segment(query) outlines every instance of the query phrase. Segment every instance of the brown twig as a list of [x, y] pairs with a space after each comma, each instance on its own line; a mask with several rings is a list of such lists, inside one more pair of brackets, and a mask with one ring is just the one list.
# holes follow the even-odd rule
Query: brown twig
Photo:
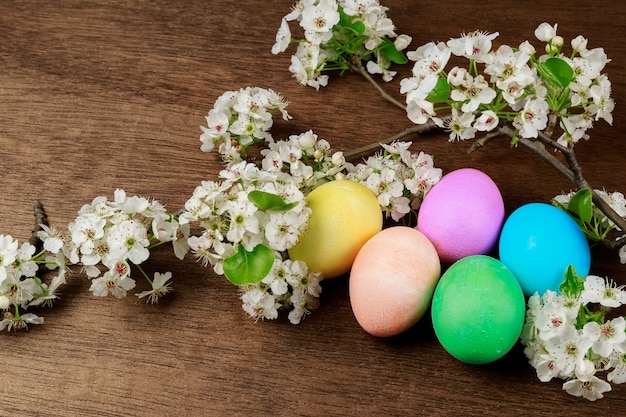
[[41, 249], [42, 243], [38, 236], [38, 232], [42, 230], [41, 224], [47, 226], [49, 225], [46, 212], [41, 202], [37, 201], [33, 207], [33, 212], [35, 220], [34, 227], [29, 240], [29, 243], [36, 247], [38, 253]]
[[618, 237], [613, 240], [608, 239], [604, 239], [602, 242], [603, 246], [609, 249], [610, 250], [618, 250], [623, 247], [626, 246], [626, 235], [621, 235], [623, 236]]
[[575, 184], [575, 177], [571, 170], [566, 166], [557, 158], [553, 154], [548, 151], [543, 143], [538, 141], [534, 141], [526, 138], [519, 138], [518, 142], [527, 148], [532, 151], [540, 157], [557, 171], [563, 175], [571, 182]]
[[355, 72], [360, 74], [377, 89], [382, 98], [406, 112], [406, 106], [394, 98], [385, 91], [371, 76], [363, 66], [359, 58], [355, 57], [350, 64], [350, 69]]
[[423, 125], [414, 125], [397, 134], [378, 142], [376, 142], [346, 151], [344, 154], [345, 159], [349, 161], [353, 161], [373, 152], [379, 149], [381, 144], [388, 144], [413, 134], [423, 134], [434, 130], [438, 127], [431, 121]]
[[[592, 192], [593, 203], [622, 231], [626, 231], [626, 220], [617, 213], [590, 185], [583, 175], [582, 170], [575, 154], [573, 147], [566, 147], [558, 143], [539, 131], [538, 140], [533, 140], [525, 138], [518, 138], [518, 142], [536, 154], [569, 180], [577, 190], [588, 189]], [[626, 239], [619, 238], [613, 241], [608, 241], [604, 242], [605, 246], [614, 249], [626, 245]], [[500, 135], [507, 136], [513, 138], [516, 132], [509, 127], [505, 126], [498, 129], [495, 136]], [[567, 163], [567, 166], [546, 149], [546, 145], [550, 146], [562, 153]], [[470, 149], [474, 150], [482, 146], [494, 137], [489, 138], [489, 140], [483, 141], [478, 145], [474, 144]]]
[[469, 154], [480, 148], [484, 147], [492, 140], [498, 137], [504, 136], [503, 135], [503, 133], [498, 130], [491, 132], [480, 138], [475, 141], [474, 142], [471, 147], [467, 150], [468, 155]]

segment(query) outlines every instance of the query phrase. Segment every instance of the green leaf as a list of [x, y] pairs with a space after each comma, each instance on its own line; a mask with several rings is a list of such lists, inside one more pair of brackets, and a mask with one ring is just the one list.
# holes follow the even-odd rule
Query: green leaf
[[344, 11], [342, 7], [339, 7], [338, 10], [340, 17], [339, 25], [343, 27], [350, 28], [352, 24], [352, 16], [347, 15]]
[[587, 188], [578, 191], [570, 200], [567, 207], [568, 211], [569, 211], [577, 215], [583, 222], [587, 223], [591, 222], [593, 213], [592, 191]]
[[253, 284], [260, 281], [270, 272], [275, 258], [274, 253], [271, 249], [261, 244], [257, 245], [250, 253], [239, 243], [237, 252], [224, 260], [223, 264], [224, 274], [228, 280], [237, 285]]
[[437, 82], [437, 83], [433, 89], [426, 98], [426, 100], [432, 103], [442, 103], [447, 102], [450, 94], [450, 87], [446, 79], [440, 77]]
[[564, 281], [559, 285], [559, 290], [563, 295], [575, 297], [579, 296], [582, 291], [583, 291], [584, 287], [585, 278], [577, 274], [573, 265], [570, 265], [567, 270], [565, 274]]
[[356, 32], [360, 34], [362, 34], [364, 33], [366, 28], [364, 23], [362, 21], [358, 21], [358, 20], [353, 23], [352, 23], [350, 27]]
[[558, 58], [552, 57], [540, 64], [541, 72], [548, 82], [562, 89], [567, 88], [574, 77], [574, 72], [570, 65], [565, 60]]
[[403, 53], [396, 48], [393, 42], [386, 38], [383, 38], [381, 43], [378, 49], [392, 62], [398, 64], [407, 64], [408, 60]]
[[275, 194], [270, 193], [258, 190], [253, 190], [248, 193], [248, 200], [252, 203], [258, 208], [262, 210], [277, 211], [287, 211], [295, 207], [298, 203], [296, 202], [288, 203], [281, 197]]

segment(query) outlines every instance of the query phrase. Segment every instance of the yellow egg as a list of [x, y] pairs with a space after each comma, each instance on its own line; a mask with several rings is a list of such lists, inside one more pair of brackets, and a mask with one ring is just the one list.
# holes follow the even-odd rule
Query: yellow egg
[[291, 259], [305, 262], [311, 271], [322, 273], [325, 279], [337, 277], [348, 273], [359, 250], [367, 240], [382, 230], [382, 211], [374, 193], [365, 186], [350, 180], [336, 180], [324, 184], [313, 190], [306, 198], [308, 205], [311, 209], [308, 229], [300, 238], [297, 244], [288, 251]]
[[441, 264], [435, 247], [425, 235], [413, 228], [402, 226], [396, 226], [384, 230], [373, 237], [361, 248], [355, 260], [350, 274], [349, 289], [351, 306], [356, 319], [363, 329], [374, 336], [387, 337], [399, 334], [407, 330], [420, 320], [428, 310], [434, 292], [441, 273]]

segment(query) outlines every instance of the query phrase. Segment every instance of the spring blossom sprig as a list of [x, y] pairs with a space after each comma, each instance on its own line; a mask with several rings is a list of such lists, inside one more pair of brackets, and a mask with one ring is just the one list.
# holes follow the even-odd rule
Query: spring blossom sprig
[[[0, 235], [0, 308], [3, 312], [3, 316], [0, 321], [0, 331], [4, 330], [11, 331], [27, 329], [29, 324], [40, 324], [44, 323], [44, 318], [27, 310], [31, 308], [42, 306], [52, 306], [53, 301], [58, 298], [58, 290], [66, 281], [66, 271], [63, 258], [50, 256], [58, 247], [57, 242], [50, 242], [37, 254], [37, 248], [29, 242], [20, 243], [9, 235]], [[38, 273], [42, 264], [46, 265], [52, 269], [58, 268], [57, 273], [47, 283], [41, 278], [45, 275]], [[43, 225], [42, 228], [49, 234], [55, 233], [54, 229]]]
[[[406, 54], [414, 62], [411, 77], [401, 80], [400, 92], [406, 95], [407, 117], [417, 125], [431, 120], [439, 126], [449, 129], [451, 141], [472, 139], [479, 132], [486, 132], [496, 129], [502, 121], [510, 121], [519, 136], [525, 138], [536, 138], [539, 132], [555, 124], [562, 130], [556, 142], [564, 146], [572, 146], [581, 139], [588, 139], [586, 131], [593, 127], [593, 122], [602, 119], [611, 124], [614, 102], [611, 96], [611, 83], [602, 71], [609, 60], [602, 48], [587, 49], [587, 39], [579, 36], [571, 41], [571, 55], [565, 55], [563, 51], [563, 38], [556, 34], [557, 27], [544, 22], [535, 31], [536, 38], [545, 43], [545, 53], [540, 55], [528, 40], [515, 47], [502, 45], [493, 51], [492, 42], [499, 34], [476, 31], [445, 42], [430, 42]], [[447, 69], [452, 56], [468, 59], [467, 67], [454, 66]], [[451, 112], [451, 119], [445, 123], [439, 115], [442, 111]], [[550, 121], [552, 114], [558, 122]]]
[[[280, 309], [292, 309], [289, 318], [294, 323], [299, 323], [303, 315], [316, 308], [321, 290], [319, 283], [321, 275], [310, 271], [303, 262], [292, 262], [285, 258], [284, 253], [297, 242], [299, 236], [305, 230], [310, 212], [304, 201], [304, 195], [299, 186], [305, 189], [315, 185], [315, 176], [301, 165], [295, 166], [287, 172], [282, 171], [283, 164], [294, 165], [299, 158], [290, 157], [293, 147], [287, 143], [279, 142], [265, 157], [261, 163], [265, 170], [247, 161], [230, 164], [220, 172], [221, 181], [204, 181], [195, 190], [192, 197], [187, 201], [181, 219], [184, 224], [198, 221], [203, 231], [199, 236], [191, 236], [188, 241], [192, 251], [204, 265], [211, 265], [215, 273], [226, 276], [234, 283], [239, 285], [244, 310], [257, 319], [276, 319]], [[229, 259], [245, 259], [235, 268], [228, 270]], [[254, 264], [248, 269], [245, 260], [255, 260]], [[287, 150], [282, 157], [280, 151], [284, 146]], [[310, 149], [315, 147], [313, 136]], [[298, 146], [299, 156], [303, 149]], [[296, 143], [301, 143], [296, 139], [291, 140]]]
[[[619, 286], [610, 280], [592, 275], [585, 278], [579, 277], [570, 266], [559, 292], [549, 291], [542, 295], [536, 293], [529, 298], [525, 324], [521, 337], [522, 344], [526, 347], [524, 351], [541, 382], [548, 382], [555, 378], [564, 379], [563, 389], [571, 395], [583, 397], [592, 401], [602, 398], [604, 393], [611, 390], [610, 382], [618, 384], [626, 382], [626, 320], [621, 316], [610, 318], [610, 311], [626, 303], [626, 292], [623, 286]], [[606, 375], [606, 380], [602, 379], [602, 375]]]
[[[356, 62], [366, 61], [366, 69], [371, 74], [381, 74], [384, 81], [391, 81], [397, 72], [389, 70], [392, 63], [405, 63], [406, 59], [401, 52], [410, 44], [411, 39], [408, 35], [396, 35], [394, 23], [386, 16], [387, 9], [376, 0], [301, 0], [296, 3], [291, 12], [284, 16], [276, 36], [276, 41], [272, 48], [272, 53], [277, 54], [285, 51], [292, 42], [297, 42], [297, 51], [292, 55], [289, 70], [300, 83], [318, 89], [328, 84], [328, 76], [324, 71], [346, 71]], [[296, 20], [304, 35], [304, 39], [293, 39], [289, 23]]]
[[217, 99], [206, 117], [207, 126], [199, 126], [203, 132], [200, 138], [202, 143], [201, 150], [208, 153], [216, 147], [226, 162], [233, 163], [241, 162], [246, 155], [246, 148], [256, 143], [273, 141], [270, 131], [273, 124], [273, 112], [278, 110], [286, 121], [292, 117], [285, 110], [288, 103], [283, 97], [272, 90], [255, 87], [249, 87], [234, 91], [226, 91]]
[[189, 249], [187, 242], [189, 234], [189, 226], [178, 222], [177, 217], [168, 213], [158, 201], [136, 196], [127, 196], [124, 190], [116, 189], [112, 201], [105, 196], [95, 197], [92, 202], [81, 207], [75, 220], [68, 225], [67, 234], [51, 233], [46, 229], [38, 235], [57, 257], [63, 259], [66, 265], [79, 265], [91, 282], [90, 291], [96, 296], [112, 296], [123, 299], [136, 285], [136, 281], [131, 276], [131, 267], [135, 266], [152, 288], [137, 294], [140, 298], [146, 297], [148, 302], [153, 303], [158, 301], [159, 297], [171, 291], [171, 272], [157, 273], [151, 279], [140, 265], [149, 258], [151, 248], [171, 241], [175, 255], [182, 260]]
[[377, 195], [378, 201], [386, 217], [390, 217], [397, 222], [410, 212], [416, 214], [425, 195], [442, 177], [442, 170], [434, 166], [433, 157], [423, 152], [417, 154], [409, 152], [410, 142], [395, 142], [389, 145], [383, 144], [383, 151], [366, 159], [365, 163], [347, 166], [347, 178], [365, 185]]
[[[117, 189], [112, 202], [102, 195], [79, 209], [78, 217], [68, 225], [67, 232], [59, 231], [56, 227], [40, 224], [36, 236], [42, 243], [42, 250], [37, 253], [36, 247], [27, 241], [21, 244], [10, 236], [0, 234], [0, 308], [5, 313], [0, 323], [0, 329], [9, 331], [27, 329], [29, 324], [40, 324], [44, 322], [44, 318], [26, 310], [41, 306], [50, 306], [59, 296], [59, 288], [66, 283], [66, 275], [77, 265], [91, 281], [90, 291], [96, 296], [112, 295], [117, 298], [125, 297], [137, 284], [131, 276], [131, 265], [136, 266], [152, 288], [136, 295], [141, 298], [145, 297], [152, 304], [171, 290], [171, 273], [156, 273], [152, 280], [139, 265], [149, 258], [150, 249], [166, 242], [171, 242], [176, 256], [182, 260], [188, 250], [187, 238], [189, 234], [189, 226], [179, 224], [175, 216], [169, 214], [158, 202], [135, 196], [127, 197], [123, 190]], [[45, 265], [49, 271], [40, 272], [40, 265]], [[50, 271], [57, 271], [50, 279]]]

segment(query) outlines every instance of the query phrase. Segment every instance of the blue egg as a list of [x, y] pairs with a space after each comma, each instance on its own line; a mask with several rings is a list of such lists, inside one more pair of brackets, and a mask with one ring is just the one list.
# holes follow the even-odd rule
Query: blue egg
[[536, 292], [542, 294], [549, 290], [557, 291], [564, 278], [565, 273], [569, 265], [573, 265], [578, 275], [587, 276], [589, 272], [591, 260], [590, 250], [586, 237], [575, 221], [566, 213], [557, 207], [543, 203], [531, 203], [522, 206], [515, 210], [504, 223], [499, 242], [499, 254], [501, 262], [511, 270], [518, 280], [525, 295], [530, 296]]

